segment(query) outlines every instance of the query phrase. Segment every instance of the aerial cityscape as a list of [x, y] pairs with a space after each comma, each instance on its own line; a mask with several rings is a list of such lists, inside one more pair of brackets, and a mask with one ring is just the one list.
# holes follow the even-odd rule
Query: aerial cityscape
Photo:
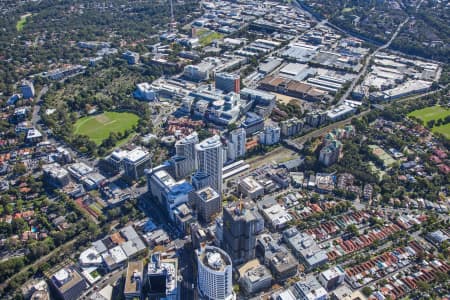
[[345, 300], [450, 299], [450, 2], [439, 0], [379, 0], [375, 1], [305, 0], [3, 0], [0, 9], [0, 299], [63, 300]]

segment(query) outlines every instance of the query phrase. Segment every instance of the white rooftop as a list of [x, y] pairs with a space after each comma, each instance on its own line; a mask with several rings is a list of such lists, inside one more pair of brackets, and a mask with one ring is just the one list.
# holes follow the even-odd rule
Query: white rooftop
[[203, 150], [218, 147], [222, 145], [220, 140], [220, 136], [216, 135], [214, 135], [214, 136], [204, 140], [198, 144], [196, 145], [196, 149]]
[[131, 162], [135, 163], [144, 158], [149, 154], [148, 151], [145, 150], [139, 147], [136, 148], [128, 152], [124, 158], [125, 159]]
[[65, 269], [64, 268], [58, 271], [54, 274], [54, 278], [60, 283], [63, 284], [69, 277], [69, 272]]
[[100, 265], [102, 262], [102, 258], [98, 251], [97, 251], [95, 247], [91, 247], [81, 253], [79, 257], [80, 264], [85, 265]]

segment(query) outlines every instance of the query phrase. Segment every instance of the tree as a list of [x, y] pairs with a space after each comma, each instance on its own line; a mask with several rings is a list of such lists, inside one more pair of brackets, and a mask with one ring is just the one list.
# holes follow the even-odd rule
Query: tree
[[418, 281], [417, 284], [418, 287], [421, 292], [426, 292], [430, 291], [431, 287], [432, 286], [428, 283], [424, 281]]
[[15, 176], [19, 176], [25, 174], [27, 170], [25, 164], [21, 162], [17, 163], [16, 163], [13, 168], [13, 175]]
[[447, 282], [449, 279], [449, 275], [447, 273], [439, 271], [437, 271], [435, 275], [438, 282]]
[[237, 129], [237, 127], [236, 123], [233, 123], [229, 124], [227, 128], [229, 130], [227, 131], [232, 131], [236, 129]]
[[114, 219], [118, 217], [121, 213], [119, 208], [113, 208], [107, 211], [107, 215], [109, 219]]
[[346, 231], [356, 236], [360, 235], [359, 234], [359, 231], [356, 225], [354, 224], [352, 224], [347, 226]]
[[371, 295], [372, 295], [373, 291], [371, 287], [367, 286], [365, 287], [361, 290], [364, 295], [368, 297]]
[[212, 134], [209, 130], [205, 129], [200, 129], [198, 132], [198, 136], [199, 140], [203, 140], [212, 136]]
[[26, 230], [28, 226], [26, 222], [21, 218], [15, 218], [14, 220], [13, 218], [12, 224], [11, 222], [13, 232], [17, 234], [21, 234], [22, 233]]

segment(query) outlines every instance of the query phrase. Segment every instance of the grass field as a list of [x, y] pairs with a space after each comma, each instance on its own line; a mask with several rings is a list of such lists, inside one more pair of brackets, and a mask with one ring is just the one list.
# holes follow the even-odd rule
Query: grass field
[[343, 9], [342, 12], [343, 13], [349, 13], [353, 11], [354, 9], [354, 7], [347, 7]]
[[[440, 106], [433, 106], [411, 112], [408, 116], [417, 118], [423, 121], [424, 125], [426, 125], [428, 121], [432, 120], [436, 121], [440, 119], [444, 120], [448, 116], [450, 116], [450, 109]], [[446, 138], [450, 139], [450, 123], [445, 125], [439, 126], [435, 126], [432, 128], [432, 132], [443, 134]]]
[[428, 121], [433, 120], [443, 119], [447, 116], [450, 115], [450, 109], [440, 106], [431, 106], [433, 107], [429, 107], [411, 112], [411, 113], [407, 115], [410, 116], [415, 117], [421, 119], [424, 123], [425, 125]]
[[83, 117], [76, 122], [74, 126], [74, 133], [87, 136], [98, 145], [99, 145], [107, 138], [111, 132], [122, 133], [131, 128], [138, 123], [139, 117], [133, 113], [123, 112], [104, 112], [104, 113], [92, 116]]
[[220, 33], [213, 31], [212, 31], [205, 29], [199, 29], [197, 33], [199, 37], [199, 42], [201, 46], [205, 46], [211, 44], [213, 40], [218, 39], [222, 39], [223, 37], [224, 36]]
[[448, 124], [436, 127], [433, 128], [432, 131], [433, 132], [439, 133], [443, 135], [448, 139], [450, 140], [450, 123], [448, 123]]
[[31, 14], [27, 14], [22, 16], [21, 16], [19, 20], [16, 25], [16, 28], [18, 32], [22, 31], [27, 21], [27, 18], [31, 16]]

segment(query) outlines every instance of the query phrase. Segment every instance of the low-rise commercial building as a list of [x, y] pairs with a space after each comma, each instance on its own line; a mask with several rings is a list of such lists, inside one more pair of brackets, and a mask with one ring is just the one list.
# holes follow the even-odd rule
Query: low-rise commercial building
[[257, 293], [266, 289], [270, 288], [272, 280], [272, 276], [269, 270], [265, 266], [260, 264], [257, 259], [253, 259], [255, 260], [250, 261], [244, 265], [239, 268], [240, 279], [239, 280], [240, 285], [242, 286], [245, 294], [249, 295]]
[[262, 213], [265, 219], [271, 228], [278, 230], [285, 228], [289, 223], [292, 219], [292, 217], [286, 209], [276, 202], [275, 204], [266, 206], [263, 205], [262, 209]]
[[336, 267], [331, 268], [320, 273], [318, 278], [320, 282], [325, 289], [329, 291], [334, 289], [344, 282], [345, 278], [345, 274], [344, 270], [340, 267], [338, 266], [334, 266]]
[[301, 281], [297, 282], [294, 286], [294, 291], [296, 295], [296, 299], [309, 300], [326, 300], [328, 295], [327, 296], [327, 292], [320, 284], [315, 278], [309, 278], [305, 281]]
[[67, 170], [63, 168], [57, 163], [53, 163], [53, 164], [42, 165], [43, 173], [43, 177], [45, 182], [51, 186], [55, 188], [61, 188], [69, 184], [70, 180], [68, 171]]
[[144, 265], [143, 261], [139, 260], [140, 261], [130, 261], [128, 264], [125, 280], [124, 291], [124, 296], [126, 300], [130, 300], [142, 297], [143, 277]]
[[247, 197], [251, 199], [255, 199], [264, 195], [264, 189], [262, 185], [252, 177], [246, 177], [239, 182], [239, 184], [238, 188], [241, 193]]
[[301, 261], [305, 265], [305, 269], [310, 270], [314, 269], [323, 265], [328, 262], [328, 258], [326, 252], [319, 247], [319, 246], [309, 234], [299, 232], [296, 228], [289, 228], [283, 232], [283, 237], [288, 246], [293, 250], [295, 254]]

